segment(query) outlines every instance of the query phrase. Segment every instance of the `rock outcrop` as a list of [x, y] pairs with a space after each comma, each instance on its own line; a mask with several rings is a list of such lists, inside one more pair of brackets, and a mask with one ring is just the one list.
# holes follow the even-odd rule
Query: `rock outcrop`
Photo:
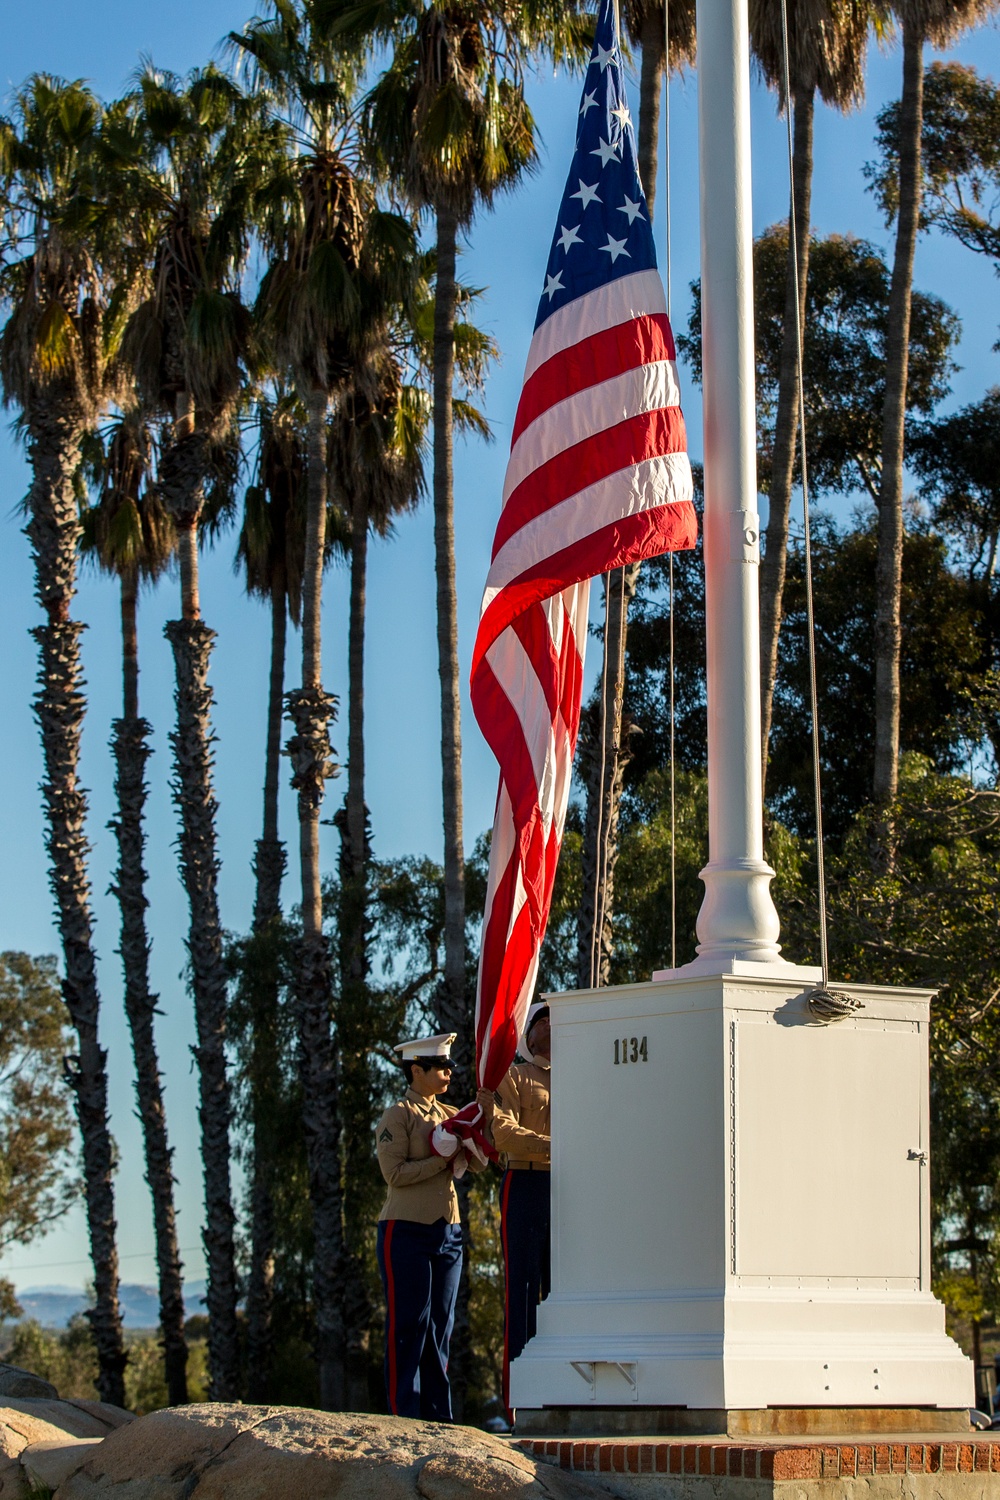
[[62, 1445], [77, 1439], [92, 1438], [102, 1439], [133, 1419], [129, 1413], [95, 1401], [0, 1397], [0, 1500], [20, 1500], [28, 1494], [29, 1485], [20, 1461], [24, 1449], [37, 1444]]
[[47, 1399], [58, 1399], [58, 1392], [55, 1386], [40, 1377], [13, 1365], [0, 1362], [0, 1397]]
[[475, 1429], [381, 1416], [328, 1413], [298, 1408], [206, 1404], [154, 1412], [111, 1434], [55, 1492], [55, 1500], [234, 1500], [424, 1500], [599, 1500], [605, 1492], [594, 1482], [536, 1462], [506, 1442]]

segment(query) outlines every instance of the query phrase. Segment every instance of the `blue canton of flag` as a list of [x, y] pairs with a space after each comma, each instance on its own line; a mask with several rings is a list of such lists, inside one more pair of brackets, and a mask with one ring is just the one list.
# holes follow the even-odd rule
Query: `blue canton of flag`
[[639, 177], [634, 130], [626, 96], [623, 63], [613, 3], [605, 0], [600, 12], [594, 47], [583, 89], [575, 153], [561, 203], [535, 326], [568, 301], [622, 276], [656, 268], [655, 248], [645, 197]]

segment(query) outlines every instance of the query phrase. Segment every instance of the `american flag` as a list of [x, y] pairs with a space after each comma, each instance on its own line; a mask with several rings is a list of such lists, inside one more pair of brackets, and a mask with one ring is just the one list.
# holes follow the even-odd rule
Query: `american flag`
[[475, 716], [502, 769], [491, 846], [476, 1007], [477, 1070], [480, 1086], [495, 1090], [513, 1060], [536, 979], [566, 814], [580, 711], [591, 577], [641, 559], [695, 545], [696, 522], [673, 344], [645, 198], [640, 184], [613, 0], [603, 0], [580, 108], [575, 154], [559, 211], [518, 409], [472, 666], [471, 691]]

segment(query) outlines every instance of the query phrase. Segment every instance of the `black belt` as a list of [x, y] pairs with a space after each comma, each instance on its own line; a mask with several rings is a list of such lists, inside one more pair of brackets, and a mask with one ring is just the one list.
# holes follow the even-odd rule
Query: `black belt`
[[550, 1173], [550, 1164], [531, 1161], [515, 1160], [508, 1160], [507, 1165], [507, 1170], [522, 1170], [543, 1172]]

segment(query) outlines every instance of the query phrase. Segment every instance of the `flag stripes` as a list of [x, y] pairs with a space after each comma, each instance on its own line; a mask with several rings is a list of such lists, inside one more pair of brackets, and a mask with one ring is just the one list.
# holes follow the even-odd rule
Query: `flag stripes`
[[536, 979], [570, 795], [572, 764], [580, 720], [591, 577], [667, 550], [694, 546], [696, 529], [674, 345], [637, 171], [612, 0], [602, 0], [594, 52], [585, 84], [576, 154], [560, 211], [518, 408], [472, 666], [471, 688], [474, 713], [501, 766], [480, 955], [476, 1018], [477, 1067], [480, 1085], [495, 1090], [513, 1059]]

